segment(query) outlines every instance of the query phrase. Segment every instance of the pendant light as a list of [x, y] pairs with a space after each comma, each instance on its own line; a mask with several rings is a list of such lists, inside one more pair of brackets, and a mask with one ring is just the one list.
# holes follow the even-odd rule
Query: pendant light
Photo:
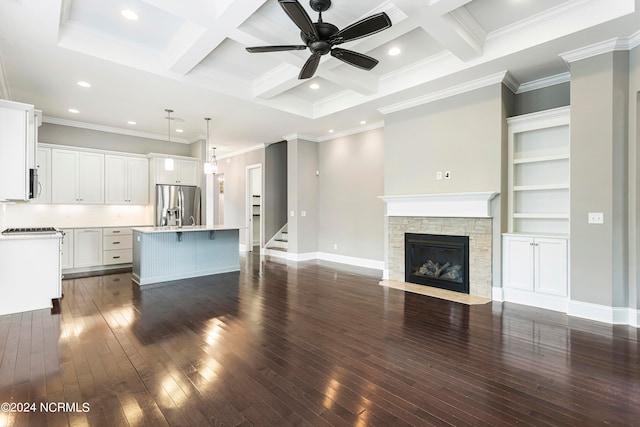
[[[204, 165], [204, 174], [208, 175], [212, 174], [216, 174], [218, 170], [218, 166], [217, 161], [215, 154], [215, 147], [212, 147], [212, 154], [210, 158]], [[212, 118], [205, 118], [207, 126], [206, 143], [205, 145], [208, 152], [209, 138], [209, 122]]]
[[[164, 165], [165, 170], [169, 171], [173, 171], [174, 169], [174, 161], [171, 157], [167, 157], [165, 160]], [[165, 109], [166, 114], [167, 112], [168, 133], [168, 140], [169, 144], [171, 142], [170, 133], [171, 113], [174, 111], [170, 109]]]

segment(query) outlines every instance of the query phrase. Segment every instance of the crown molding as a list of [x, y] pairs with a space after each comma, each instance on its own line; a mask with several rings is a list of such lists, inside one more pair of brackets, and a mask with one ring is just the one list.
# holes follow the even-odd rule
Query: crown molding
[[[43, 123], [65, 126], [97, 131], [112, 133], [130, 136], [166, 141], [167, 139], [167, 135], [163, 135], [152, 133], [120, 128], [89, 123], [69, 120], [46, 116], [43, 116]], [[188, 144], [192, 142], [184, 138], [180, 138], [176, 137], [171, 139], [171, 142], [175, 142], [179, 143]]]
[[318, 142], [318, 138], [314, 136], [297, 133], [294, 133], [283, 136], [284, 140], [288, 141], [296, 139], [301, 139], [312, 142]]
[[232, 152], [227, 154], [221, 155], [216, 156], [218, 160], [227, 159], [229, 159], [236, 156], [259, 150], [264, 149], [266, 148], [266, 144], [258, 144], [260, 145], [255, 145], [247, 148]]
[[325, 136], [318, 137], [317, 140], [318, 142], [322, 142], [357, 134], [376, 129], [384, 127], [384, 121], [379, 121], [377, 122], [338, 132]]
[[564, 83], [570, 82], [570, 78], [571, 76], [569, 72], [559, 74], [524, 83], [520, 84], [515, 93], [518, 94], [548, 87]]
[[618, 37], [594, 44], [560, 54], [559, 56], [569, 65], [574, 62], [581, 60], [616, 51], [629, 50], [631, 37]]
[[[435, 92], [422, 96], [410, 99], [402, 102], [379, 108], [378, 111], [385, 115], [399, 111], [434, 102], [451, 97], [499, 83], [505, 83], [505, 80], [509, 81], [508, 75], [508, 71], [502, 71], [488, 76]], [[513, 85], [513, 79], [509, 85]]]

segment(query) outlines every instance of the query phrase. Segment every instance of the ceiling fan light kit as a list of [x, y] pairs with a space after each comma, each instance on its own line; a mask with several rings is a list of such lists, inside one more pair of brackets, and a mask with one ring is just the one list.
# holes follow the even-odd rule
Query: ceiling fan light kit
[[318, 67], [321, 56], [328, 54], [348, 64], [367, 71], [372, 69], [378, 64], [378, 60], [363, 54], [349, 50], [335, 47], [336, 45], [366, 37], [391, 27], [392, 23], [387, 14], [383, 12], [369, 16], [348, 26], [341, 30], [333, 24], [322, 21], [322, 13], [329, 9], [331, 5], [331, 0], [311, 0], [310, 5], [313, 10], [319, 13], [318, 21], [314, 23], [300, 3], [296, 0], [278, 0], [279, 4], [301, 32], [300, 36], [305, 45], [286, 45], [247, 47], [246, 50], [251, 53], [273, 52], [310, 49], [311, 55], [302, 68], [298, 77], [300, 79], [308, 79], [314, 75]]

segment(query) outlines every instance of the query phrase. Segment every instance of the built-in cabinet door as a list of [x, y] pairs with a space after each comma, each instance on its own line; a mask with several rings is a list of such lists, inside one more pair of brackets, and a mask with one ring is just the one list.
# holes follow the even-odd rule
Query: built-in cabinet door
[[77, 194], [78, 158], [78, 153], [73, 151], [52, 149], [52, 169], [51, 173], [52, 185], [52, 203], [75, 204], [79, 202]]
[[503, 274], [504, 286], [512, 289], [533, 290], [534, 266], [534, 255], [532, 243], [532, 238], [528, 236], [509, 236], [504, 238], [503, 245], [504, 256], [503, 263]]
[[75, 204], [80, 203], [87, 204], [104, 204], [104, 154], [52, 149], [52, 203]]
[[36, 168], [38, 172], [38, 180], [37, 197], [31, 200], [32, 203], [51, 203], [51, 148], [38, 148], [36, 155]]
[[127, 203], [128, 198], [127, 191], [127, 157], [119, 156], [105, 155], [105, 202], [108, 204], [122, 204]]
[[62, 229], [64, 235], [62, 240], [61, 249], [61, 269], [68, 269], [73, 268], [73, 264], [74, 252], [73, 250], [74, 246], [74, 229]]
[[531, 291], [540, 294], [559, 296], [568, 296], [568, 240], [564, 238], [541, 237], [521, 235], [510, 235], [503, 238], [503, 284], [505, 288]]
[[178, 177], [177, 175], [178, 184], [183, 185], [197, 186], [198, 184], [199, 169], [198, 168], [198, 162], [193, 160], [179, 160], [176, 162], [177, 166]]
[[535, 288], [536, 292], [542, 292], [548, 294], [563, 296], [567, 296], [568, 280], [568, 262], [567, 239], [541, 238], [536, 238], [534, 243], [535, 255]]
[[102, 265], [103, 245], [103, 236], [101, 228], [96, 228], [92, 229], [74, 229], [74, 268]]
[[104, 155], [95, 153], [87, 153], [79, 152], [78, 182], [78, 191], [80, 203], [95, 204], [104, 204]]
[[129, 204], [145, 205], [149, 203], [149, 168], [148, 159], [144, 158], [128, 158], [128, 170]]

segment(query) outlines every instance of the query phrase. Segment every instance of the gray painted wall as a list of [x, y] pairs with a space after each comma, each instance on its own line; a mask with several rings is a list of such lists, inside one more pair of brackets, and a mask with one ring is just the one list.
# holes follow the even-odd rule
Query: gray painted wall
[[[502, 181], [503, 122], [502, 84], [497, 84], [439, 101], [386, 115], [385, 126], [384, 195], [403, 195], [487, 191], [501, 191]], [[451, 171], [452, 179], [436, 181], [436, 171]]]
[[[289, 215], [288, 227], [289, 235], [288, 252], [296, 254], [301, 254], [317, 252], [318, 236], [318, 177], [315, 173], [318, 169], [318, 150], [317, 143], [298, 139], [288, 140], [287, 149], [288, 173], [287, 177], [288, 185], [288, 198], [287, 203], [289, 211], [294, 211], [294, 216]], [[302, 216], [304, 210], [305, 216]]]
[[[626, 201], [627, 189], [626, 134], [628, 68], [627, 52], [618, 52], [605, 54], [571, 63], [571, 149], [570, 242], [571, 300], [613, 306], [626, 306], [625, 297], [627, 264], [626, 260], [627, 210]], [[602, 225], [587, 224], [588, 212], [603, 212], [605, 221]]]
[[129, 153], [142, 154], [147, 154], [152, 152], [185, 156], [192, 156], [192, 148], [189, 144], [185, 144], [138, 137], [85, 129], [45, 123], [38, 130], [38, 142], [77, 147], [116, 151]]
[[319, 178], [318, 251], [328, 253], [380, 261], [384, 261], [384, 216], [385, 212], [384, 204], [378, 197], [384, 194], [384, 130], [380, 128], [357, 134], [322, 142], [318, 145], [319, 151]]
[[224, 174], [224, 224], [230, 226], [236, 226], [241, 227], [240, 232], [240, 241], [242, 245], [246, 240], [246, 228], [248, 221], [246, 206], [247, 202], [246, 187], [246, 166], [258, 164], [263, 165], [262, 169], [264, 174], [264, 149], [259, 149], [224, 159], [218, 161], [219, 167], [219, 173]]
[[287, 142], [284, 141], [267, 146], [265, 150], [265, 166], [264, 170], [265, 184], [265, 194], [263, 195], [264, 205], [264, 224], [265, 230], [264, 234], [265, 242], [269, 241], [287, 222]]
[[515, 96], [515, 115], [521, 115], [570, 105], [570, 82], [559, 84], [531, 91], [520, 93]]

